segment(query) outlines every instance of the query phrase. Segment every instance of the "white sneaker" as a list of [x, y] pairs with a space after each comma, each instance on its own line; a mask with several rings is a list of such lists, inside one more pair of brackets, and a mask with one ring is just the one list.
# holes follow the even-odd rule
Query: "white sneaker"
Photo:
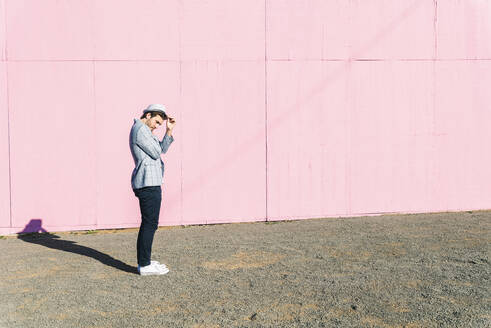
[[140, 274], [141, 275], [161, 275], [165, 274], [169, 272], [169, 269], [161, 267], [155, 263], [151, 263], [151, 264], [142, 267], [138, 266], [138, 271]]
[[151, 264], [155, 264], [163, 268], [167, 268], [165, 264], [161, 263], [157, 262], [159, 261], [153, 261], [152, 259]]

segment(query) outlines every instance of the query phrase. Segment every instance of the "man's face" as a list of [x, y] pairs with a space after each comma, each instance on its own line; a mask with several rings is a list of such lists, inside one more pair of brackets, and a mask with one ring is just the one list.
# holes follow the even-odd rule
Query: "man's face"
[[162, 117], [159, 115], [153, 116], [155, 117], [150, 117], [150, 114], [147, 114], [147, 119], [146, 124], [151, 130], [152, 131], [162, 125], [164, 121]]

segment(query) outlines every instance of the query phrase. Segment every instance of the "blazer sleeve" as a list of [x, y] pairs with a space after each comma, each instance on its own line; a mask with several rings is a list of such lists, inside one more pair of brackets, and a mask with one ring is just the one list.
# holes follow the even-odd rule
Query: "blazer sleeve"
[[154, 139], [149, 131], [148, 132], [144, 128], [140, 128], [137, 132], [135, 141], [136, 145], [144, 151], [150, 157], [155, 160], [159, 158], [162, 151], [161, 146], [158, 142]]
[[160, 140], [160, 145], [162, 153], [166, 153], [170, 145], [174, 140], [174, 138], [173, 136], [169, 136], [166, 134], [165, 134], [162, 140], [161, 142]]

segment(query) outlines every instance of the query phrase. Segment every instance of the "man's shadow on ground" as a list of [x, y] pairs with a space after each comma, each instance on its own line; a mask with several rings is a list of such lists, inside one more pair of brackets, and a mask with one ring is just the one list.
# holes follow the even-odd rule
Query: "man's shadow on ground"
[[60, 237], [56, 234], [47, 232], [42, 226], [42, 219], [32, 219], [25, 227], [23, 231], [19, 232], [17, 238], [27, 242], [44, 246], [50, 248], [74, 253], [92, 258], [99, 261], [104, 264], [129, 273], [133, 273], [137, 274], [137, 268], [129, 265], [108, 255], [86, 246], [78, 245], [76, 242], [67, 240], [59, 239]]

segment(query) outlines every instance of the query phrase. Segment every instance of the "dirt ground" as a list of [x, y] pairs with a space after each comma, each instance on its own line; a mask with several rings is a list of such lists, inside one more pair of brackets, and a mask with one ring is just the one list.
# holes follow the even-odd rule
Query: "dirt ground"
[[294, 221], [187, 226], [158, 229], [154, 239], [152, 259], [165, 263], [171, 271], [166, 275], [141, 277], [136, 272], [136, 229], [123, 230], [53, 233], [0, 237], [0, 327], [255, 327], [491, 327], [490, 259], [491, 211], [315, 219]]

